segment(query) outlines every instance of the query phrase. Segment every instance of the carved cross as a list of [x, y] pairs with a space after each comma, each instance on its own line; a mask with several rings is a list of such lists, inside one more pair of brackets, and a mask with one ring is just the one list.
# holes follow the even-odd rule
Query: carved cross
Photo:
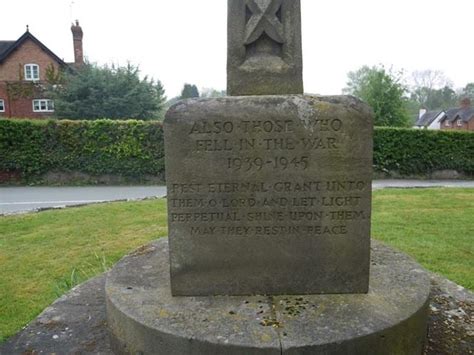
[[228, 81], [227, 92], [230, 96], [303, 94], [301, 31], [301, 7], [300, 0], [228, 0], [228, 60], [227, 65]]
[[280, 10], [283, 0], [247, 0], [247, 5], [252, 14], [246, 26], [246, 33], [245, 44], [248, 45], [259, 39], [264, 32], [272, 39], [278, 43], [283, 44], [284, 42], [284, 31], [283, 26], [277, 16], [277, 12]]

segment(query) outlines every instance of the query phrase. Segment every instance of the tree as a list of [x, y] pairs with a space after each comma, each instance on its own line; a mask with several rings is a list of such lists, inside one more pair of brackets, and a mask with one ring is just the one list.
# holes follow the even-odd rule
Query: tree
[[446, 109], [452, 107], [456, 105], [458, 100], [456, 93], [451, 87], [445, 86], [444, 88], [436, 90], [432, 90], [431, 94], [430, 94], [426, 103], [426, 109], [437, 109], [441, 110]]
[[105, 66], [101, 67], [95, 64], [87, 63], [79, 69], [66, 73], [62, 85], [52, 85], [49, 91], [55, 103], [55, 116], [62, 118], [87, 120], [104, 118], [115, 119], [139, 119], [146, 120], [157, 119], [161, 117], [165, 99], [163, 87], [159, 81], [150, 80], [146, 77], [140, 80], [138, 67], [129, 64], [125, 67]]
[[422, 71], [416, 71], [412, 73], [411, 99], [417, 102], [420, 107], [432, 110], [437, 109], [444, 109], [453, 105], [456, 103], [456, 96], [455, 92], [452, 88], [452, 84], [442, 71], [436, 70], [424, 70]]
[[200, 96], [197, 88], [196, 85], [186, 84], [185, 84], [181, 93], [180, 99], [196, 98]]
[[348, 73], [349, 80], [346, 88], [344, 92], [355, 96], [366, 102], [373, 108], [375, 115], [375, 125], [380, 126], [397, 126], [401, 127], [409, 125], [410, 119], [406, 107], [406, 101], [405, 96], [406, 90], [405, 86], [401, 83], [401, 74], [396, 75], [391, 72], [386, 70], [383, 66], [377, 66], [371, 67], [365, 66], [356, 71]]
[[446, 76], [443, 71], [438, 70], [434, 70], [428, 69], [429, 70], [414, 71], [412, 74], [412, 82], [413, 82], [412, 86], [416, 88], [420, 88], [422, 87], [430, 89], [439, 89], [447, 86], [451, 87], [452, 83]]
[[226, 91], [224, 90], [219, 90], [212, 88], [202, 88], [200, 97], [207, 98], [219, 97], [223, 97], [226, 96]]
[[417, 89], [411, 93], [411, 99], [418, 104], [418, 108], [424, 108], [430, 110], [442, 110], [456, 105], [457, 100], [457, 96], [455, 91], [449, 86], [445, 86], [444, 88], [440, 89], [431, 89], [424, 87]]
[[461, 96], [458, 98], [467, 98], [471, 99], [472, 102], [474, 102], [474, 83], [468, 83], [462, 90], [459, 96]]

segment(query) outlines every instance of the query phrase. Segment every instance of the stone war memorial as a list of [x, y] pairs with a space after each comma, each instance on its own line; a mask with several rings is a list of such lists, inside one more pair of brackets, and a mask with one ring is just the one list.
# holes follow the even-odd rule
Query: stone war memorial
[[304, 94], [302, 76], [301, 17], [300, 0], [228, 0], [228, 97], [180, 101], [169, 109], [164, 124], [165, 138], [169, 239], [157, 241], [124, 258], [108, 275], [106, 289], [108, 323], [114, 351], [121, 354], [422, 354], [426, 332], [429, 280], [423, 269], [408, 257], [370, 239], [373, 117], [370, 108], [356, 98], [345, 96], [324, 97]]

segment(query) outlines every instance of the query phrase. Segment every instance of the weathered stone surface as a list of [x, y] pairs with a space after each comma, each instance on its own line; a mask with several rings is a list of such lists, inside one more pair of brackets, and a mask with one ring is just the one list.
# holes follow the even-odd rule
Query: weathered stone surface
[[172, 107], [167, 114], [164, 125], [165, 138], [172, 291], [174, 295], [304, 294], [316, 293], [365, 293], [368, 288], [371, 199], [372, 135], [372, 115], [365, 104], [351, 97], [281, 96], [255, 96], [183, 101]]
[[227, 89], [228, 95], [234, 96], [245, 95], [262, 95], [303, 94], [300, 0], [228, 0], [228, 55], [227, 74], [228, 82]]
[[0, 355], [73, 354], [91, 354], [112, 355], [106, 324], [105, 287], [105, 275], [101, 275], [76, 287], [60, 298], [47, 308], [23, 330], [5, 343], [0, 345]]
[[[101, 276], [78, 286], [52, 304], [24, 329], [5, 343], [0, 344], [0, 354], [10, 355], [15, 354], [36, 354], [49, 353], [64, 354], [68, 353], [93, 354], [112, 354], [106, 329], [105, 295], [104, 291], [105, 275]], [[425, 351], [425, 355], [454, 354], [467, 354], [474, 346], [474, 339], [470, 317], [474, 308], [474, 294], [460, 286], [453, 283], [438, 275], [430, 274], [432, 286], [431, 290], [432, 298], [430, 305], [429, 332], [428, 344]], [[375, 250], [372, 254], [372, 258], [379, 258], [379, 252], [390, 253], [389, 259], [395, 265], [405, 262], [407, 256], [396, 252], [373, 241], [372, 245]], [[144, 251], [152, 252], [152, 248], [141, 248], [142, 256]], [[88, 306], [85, 311], [80, 305]], [[281, 328], [283, 337], [285, 329]], [[141, 253], [134, 253], [136, 256]]]
[[170, 289], [167, 240], [161, 240], [135, 254], [124, 258], [108, 275], [106, 286], [106, 296], [108, 323], [112, 334], [111, 343], [116, 354], [165, 354], [169, 355], [252, 354], [421, 354], [426, 331], [427, 309], [430, 285], [428, 276], [420, 266], [408, 257], [373, 241], [373, 247], [369, 293], [357, 295], [310, 295], [275, 297], [247, 296], [189, 297], [172, 297]]
[[[274, 349], [279, 349], [278, 335], [269, 327], [262, 327], [256, 319], [272, 314], [266, 297], [208, 297], [204, 298], [188, 297], [172, 297], [170, 285], [168, 247], [167, 241], [163, 239], [136, 254], [123, 259], [108, 277], [106, 285], [106, 296], [108, 324], [112, 332], [112, 346], [115, 353], [176, 354], [222, 354], [222, 344], [226, 349], [225, 354], [277, 354]], [[233, 325], [223, 327], [223, 324]]]

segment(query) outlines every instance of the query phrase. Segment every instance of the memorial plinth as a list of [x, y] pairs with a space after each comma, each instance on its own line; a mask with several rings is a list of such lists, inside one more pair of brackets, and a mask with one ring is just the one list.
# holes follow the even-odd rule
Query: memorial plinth
[[166, 176], [168, 187], [168, 219], [170, 246], [172, 294], [178, 296], [278, 294], [363, 293], [368, 291], [371, 199], [372, 149], [372, 115], [367, 105], [352, 97], [325, 97], [296, 95], [292, 96], [258, 96], [187, 100], [170, 107], [164, 123], [166, 162]]
[[370, 245], [373, 114], [368, 106], [356, 98], [345, 96], [321, 97], [303, 94], [300, 0], [228, 0], [228, 98], [182, 100], [168, 110], [164, 123], [169, 241], [160, 241], [123, 259], [108, 275], [106, 288], [108, 324], [116, 353], [181, 355], [236, 354], [421, 354], [425, 337], [429, 280], [421, 268], [409, 258], [376, 244], [371, 257]]
[[108, 325], [111, 330], [111, 340], [115, 354], [135, 354], [198, 355], [221, 354], [231, 355], [268, 354], [352, 354], [421, 355], [426, 331], [427, 307], [429, 296], [429, 278], [422, 268], [407, 256], [373, 241], [369, 290], [368, 294], [348, 295], [255, 296], [191, 297], [172, 297], [170, 288], [168, 244], [165, 238], [126, 257], [116, 265], [107, 277], [106, 290]]

